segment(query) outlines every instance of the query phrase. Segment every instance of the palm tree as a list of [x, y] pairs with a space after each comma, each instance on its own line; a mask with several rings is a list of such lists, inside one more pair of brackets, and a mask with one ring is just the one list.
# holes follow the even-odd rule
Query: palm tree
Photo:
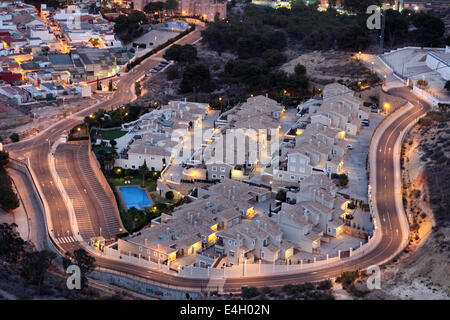
[[146, 174], [150, 171], [149, 170], [146, 164], [146, 160], [145, 159], [143, 165], [139, 167], [139, 172], [142, 176], [142, 187], [145, 187], [145, 178]]

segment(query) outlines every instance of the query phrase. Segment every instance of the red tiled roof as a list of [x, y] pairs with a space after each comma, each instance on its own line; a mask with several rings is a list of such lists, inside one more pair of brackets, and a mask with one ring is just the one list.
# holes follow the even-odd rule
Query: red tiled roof
[[0, 102], [0, 113], [3, 113], [8, 112], [8, 107], [4, 104]]

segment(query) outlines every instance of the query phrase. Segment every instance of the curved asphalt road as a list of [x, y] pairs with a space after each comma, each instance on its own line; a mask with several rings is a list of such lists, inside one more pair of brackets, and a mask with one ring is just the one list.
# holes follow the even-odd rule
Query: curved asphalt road
[[[242, 285], [257, 286], [279, 286], [289, 283], [298, 283], [325, 279], [339, 275], [343, 270], [356, 269], [364, 269], [371, 265], [377, 265], [398, 250], [402, 239], [399, 216], [395, 208], [393, 167], [394, 169], [393, 151], [395, 143], [401, 131], [412, 121], [428, 110], [429, 106], [423, 101], [419, 104], [418, 99], [407, 87], [389, 90], [391, 94], [405, 98], [415, 105], [413, 110], [397, 119], [381, 136], [378, 147], [383, 152], [377, 152], [377, 181], [376, 200], [380, 218], [379, 225], [383, 232], [383, 237], [379, 245], [361, 259], [352, 261], [344, 261], [338, 265], [325, 267], [319, 270], [290, 274], [268, 276], [227, 279], [224, 284], [223, 291], [239, 291]], [[59, 138], [62, 134], [81, 122], [82, 118], [100, 108], [107, 109], [120, 106], [132, 100], [133, 96], [131, 89], [133, 82], [159, 62], [150, 58], [130, 72], [120, 77], [117, 88], [111, 99], [100, 103], [96, 106], [84, 110], [79, 113], [77, 118], [69, 118], [57, 123], [54, 127], [29, 140], [5, 146], [13, 157], [27, 156], [40, 184], [46, 199], [50, 207], [50, 213], [53, 224], [53, 233], [57, 236], [67, 236], [72, 234], [68, 212], [62, 197], [52, 180], [47, 159], [50, 151], [50, 145]], [[134, 275], [163, 284], [182, 288], [203, 289], [207, 286], [209, 280], [192, 278], [182, 278], [175, 275], [169, 275], [154, 271], [125, 262], [96, 257], [97, 264], [102, 267]], [[182, 39], [182, 43], [190, 43], [200, 38], [199, 29]], [[59, 244], [61, 252], [80, 247], [78, 242], [66, 244]]]

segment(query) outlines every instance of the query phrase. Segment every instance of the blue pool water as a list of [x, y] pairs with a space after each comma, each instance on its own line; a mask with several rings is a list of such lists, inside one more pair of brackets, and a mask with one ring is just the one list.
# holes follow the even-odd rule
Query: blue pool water
[[134, 206], [135, 208], [139, 210], [143, 209], [143, 207], [150, 206], [152, 205], [150, 200], [147, 195], [147, 194], [144, 189], [140, 189], [139, 187], [135, 186], [128, 186], [124, 187], [119, 187], [119, 189], [126, 204], [127, 209], [129, 209]]
[[185, 30], [189, 27], [189, 25], [181, 21], [170, 21], [165, 23], [167, 28], [171, 28]]

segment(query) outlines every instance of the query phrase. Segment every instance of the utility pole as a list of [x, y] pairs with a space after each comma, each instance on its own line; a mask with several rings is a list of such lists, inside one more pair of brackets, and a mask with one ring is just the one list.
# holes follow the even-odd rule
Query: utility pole
[[379, 54], [383, 54], [384, 39], [385, 25], [385, 18], [386, 20], [384, 9], [383, 11], [380, 7], [381, 13], [382, 22], [381, 25], [380, 44], [380, 50]]

